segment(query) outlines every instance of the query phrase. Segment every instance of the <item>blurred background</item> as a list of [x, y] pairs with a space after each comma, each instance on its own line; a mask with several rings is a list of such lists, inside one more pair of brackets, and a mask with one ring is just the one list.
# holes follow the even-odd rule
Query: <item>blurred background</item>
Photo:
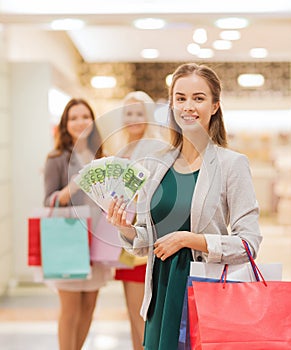
[[[93, 107], [97, 117], [97, 123], [105, 140], [120, 121], [117, 116], [113, 126], [112, 111], [120, 107], [122, 98], [131, 90], [144, 90], [158, 103], [156, 121], [162, 125], [167, 123], [164, 105], [167, 100], [167, 85], [175, 68], [182, 63], [192, 61], [209, 65], [215, 69], [223, 83], [222, 103], [231, 148], [246, 154], [249, 158], [256, 191], [261, 210], [261, 226], [264, 237], [258, 261], [263, 262], [281, 262], [283, 266], [283, 279], [291, 281], [291, 46], [288, 41], [291, 34], [291, 2], [287, 0], [268, 1], [246, 0], [242, 2], [207, 0], [109, 0], [103, 1], [79, 0], [0, 0], [0, 157], [1, 161], [0, 186], [0, 347], [4, 349], [28, 349], [15, 335], [34, 331], [54, 336], [57, 307], [57, 297], [43, 285], [33, 283], [32, 271], [27, 265], [27, 218], [35, 207], [42, 206], [43, 194], [42, 171], [46, 155], [53, 145], [53, 132], [67, 101], [72, 97], [85, 97]], [[118, 282], [113, 282], [102, 291], [96, 312], [96, 322], [92, 327], [95, 336], [101, 328], [99, 338], [89, 338], [88, 349], [129, 349], [129, 331], [121, 288]], [[118, 333], [123, 345], [113, 343], [105, 337], [112, 331], [112, 323], [106, 324], [107, 320], [119, 323]], [[31, 321], [33, 325], [29, 332], [23, 325]], [[51, 343], [50, 349], [57, 348]]]

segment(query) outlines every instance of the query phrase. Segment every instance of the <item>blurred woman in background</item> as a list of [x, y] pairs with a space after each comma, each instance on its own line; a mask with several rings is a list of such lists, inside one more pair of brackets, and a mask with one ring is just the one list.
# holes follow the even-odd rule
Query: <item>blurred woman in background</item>
[[[96, 157], [103, 157], [100, 135], [95, 123], [95, 117], [92, 109], [86, 101], [82, 99], [72, 99], [67, 104], [64, 110], [56, 132], [56, 139], [55, 148], [48, 155], [46, 161], [44, 175], [45, 198], [44, 202], [47, 207], [51, 205], [56, 197], [60, 206], [87, 205], [91, 206], [91, 212], [93, 227], [95, 226], [101, 213], [99, 207], [74, 183], [73, 178], [83, 166]], [[90, 279], [82, 280], [61, 280], [48, 283], [58, 290], [60, 305], [60, 312], [58, 324], [58, 328], [59, 350], [81, 350], [89, 331], [100, 287], [104, 286], [111, 277], [111, 272], [109, 268], [99, 263], [92, 263], [92, 275]]]
[[[123, 100], [122, 117], [122, 135], [121, 140], [125, 143], [116, 156], [132, 159], [130, 160], [142, 162], [143, 158], [161, 148], [161, 136], [159, 132], [159, 128], [154, 121], [155, 103], [149, 95], [142, 91], [133, 91], [126, 95]], [[133, 265], [132, 268], [120, 268], [116, 269], [115, 279], [123, 282], [124, 290], [131, 328], [131, 333], [134, 350], [143, 350], [142, 346], [144, 333], [144, 322], [140, 314], [141, 307], [144, 294], [144, 286], [146, 266], [146, 258], [140, 258], [132, 256]], [[134, 208], [131, 207], [130, 212], [133, 220], [134, 212]]]

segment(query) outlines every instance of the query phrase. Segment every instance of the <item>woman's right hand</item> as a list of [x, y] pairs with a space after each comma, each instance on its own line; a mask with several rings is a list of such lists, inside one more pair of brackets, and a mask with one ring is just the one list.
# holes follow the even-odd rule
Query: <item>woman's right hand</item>
[[131, 221], [127, 219], [127, 218], [126, 204], [122, 195], [119, 199], [116, 195], [112, 200], [110, 204], [108, 209], [107, 218], [108, 222], [115, 226], [121, 233], [129, 239], [133, 240], [135, 236], [136, 238], [136, 232], [134, 227], [131, 223]]
[[108, 210], [107, 219], [110, 223], [119, 228], [123, 228], [130, 227], [132, 226], [130, 222], [127, 219], [126, 203], [125, 202], [122, 195], [119, 199], [117, 196], [114, 196], [109, 206]]

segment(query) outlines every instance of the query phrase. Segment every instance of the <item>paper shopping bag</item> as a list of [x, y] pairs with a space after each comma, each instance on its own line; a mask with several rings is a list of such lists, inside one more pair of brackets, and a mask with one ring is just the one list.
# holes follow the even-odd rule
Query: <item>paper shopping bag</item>
[[[49, 217], [59, 217], [70, 218], [68, 217], [77, 218], [84, 218], [88, 219], [88, 225], [89, 231], [91, 227], [90, 208], [87, 204], [82, 206], [66, 207], [45, 207], [35, 208], [32, 213], [31, 217], [27, 219], [28, 239], [27, 262], [29, 266], [41, 266], [41, 262], [40, 231], [40, 223], [42, 218]], [[91, 232], [88, 232], [89, 238], [89, 242], [90, 240]]]
[[90, 273], [90, 260], [87, 219], [49, 217], [41, 219], [41, 248], [43, 275], [45, 279], [86, 279]]
[[199, 282], [194, 281], [192, 290], [188, 296], [189, 312], [191, 315], [190, 329], [192, 345], [192, 349], [197, 350], [280, 350], [287, 350], [291, 349], [291, 282], [277, 281], [269, 281], [266, 286], [261, 282], [248, 282], [223, 284], [219, 283]]
[[101, 263], [107, 264], [114, 267], [125, 267], [119, 260], [120, 255], [122, 250], [121, 243], [119, 237], [117, 228], [108, 222], [106, 218], [106, 214], [102, 212], [92, 236], [90, 256], [92, 261], [103, 262]]
[[[190, 276], [188, 278], [188, 285], [185, 292], [184, 305], [180, 329], [179, 349], [199, 349], [197, 342], [200, 334], [198, 331], [199, 322], [197, 322], [197, 311], [192, 283], [193, 281], [200, 282], [220, 282], [223, 280], [227, 282], [243, 282], [260, 281], [260, 275], [265, 284], [265, 280], [279, 281], [282, 277], [282, 264], [275, 263], [269, 264], [256, 264], [253, 259], [247, 243], [243, 241], [247, 253], [249, 258], [249, 262], [245, 264], [229, 265], [204, 263], [200, 262], [191, 262]], [[264, 278], [262, 272], [262, 271], [264, 271]]]
[[[224, 266], [223, 264], [215, 263], [191, 262], [190, 267], [190, 276], [203, 277], [209, 278], [220, 279]], [[227, 276], [229, 280], [236, 281], [241, 281], [247, 282], [256, 281], [256, 280], [252, 266], [250, 262], [247, 263], [231, 265], [228, 265], [228, 271]], [[257, 266], [261, 272], [265, 280], [282, 280], [282, 263], [258, 263]]]
[[[197, 281], [219, 282], [221, 280], [217, 279], [205, 278], [193, 276], [188, 276], [187, 283], [185, 291], [181, 320], [180, 325], [179, 335], [178, 350], [191, 350], [191, 343], [194, 344], [193, 339], [192, 337], [192, 342], [191, 341], [190, 326], [191, 316], [193, 315], [189, 315], [189, 309], [188, 305], [189, 301], [189, 296], [191, 300], [193, 299], [192, 282], [196, 280]], [[190, 311], [192, 312], [192, 308]]]
[[41, 265], [41, 261], [40, 240], [40, 218], [29, 218], [28, 221], [28, 265], [31, 266], [39, 266]]

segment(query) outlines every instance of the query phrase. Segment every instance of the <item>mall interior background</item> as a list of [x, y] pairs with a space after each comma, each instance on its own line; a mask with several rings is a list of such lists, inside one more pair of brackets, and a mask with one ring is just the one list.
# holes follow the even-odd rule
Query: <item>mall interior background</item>
[[[7, 25], [0, 28], [0, 157], [1, 161], [0, 182], [0, 296], [4, 297], [17, 286], [31, 286], [33, 281], [31, 270], [27, 265], [27, 219], [34, 208], [42, 205], [43, 191], [42, 171], [46, 154], [53, 145], [52, 137], [53, 127], [57, 117], [49, 108], [49, 93], [53, 88], [68, 95], [85, 97], [91, 103], [98, 118], [97, 122], [104, 136], [111, 130], [112, 124], [111, 112], [120, 106], [121, 99], [129, 91], [139, 89], [146, 91], [158, 102], [167, 100], [167, 91], [165, 79], [181, 62], [110, 62], [86, 63], [65, 32], [56, 34], [51, 31], [40, 30], [24, 25]], [[261, 222], [264, 239], [259, 257], [260, 262], [283, 262], [283, 279], [291, 281], [291, 159], [290, 155], [291, 141], [291, 60], [273, 61], [259, 60], [255, 62], [204, 62], [215, 68], [222, 80], [224, 89], [222, 101], [230, 136], [230, 147], [248, 155], [250, 162], [256, 191], [261, 210]], [[266, 85], [255, 89], [245, 89], [238, 86], [236, 78], [240, 72], [258, 72], [264, 73]], [[90, 86], [90, 77], [96, 73], [114, 75], [119, 83], [115, 89], [97, 90]], [[231, 117], [241, 120], [236, 125], [232, 124]], [[289, 28], [291, 34], [291, 22]]]

